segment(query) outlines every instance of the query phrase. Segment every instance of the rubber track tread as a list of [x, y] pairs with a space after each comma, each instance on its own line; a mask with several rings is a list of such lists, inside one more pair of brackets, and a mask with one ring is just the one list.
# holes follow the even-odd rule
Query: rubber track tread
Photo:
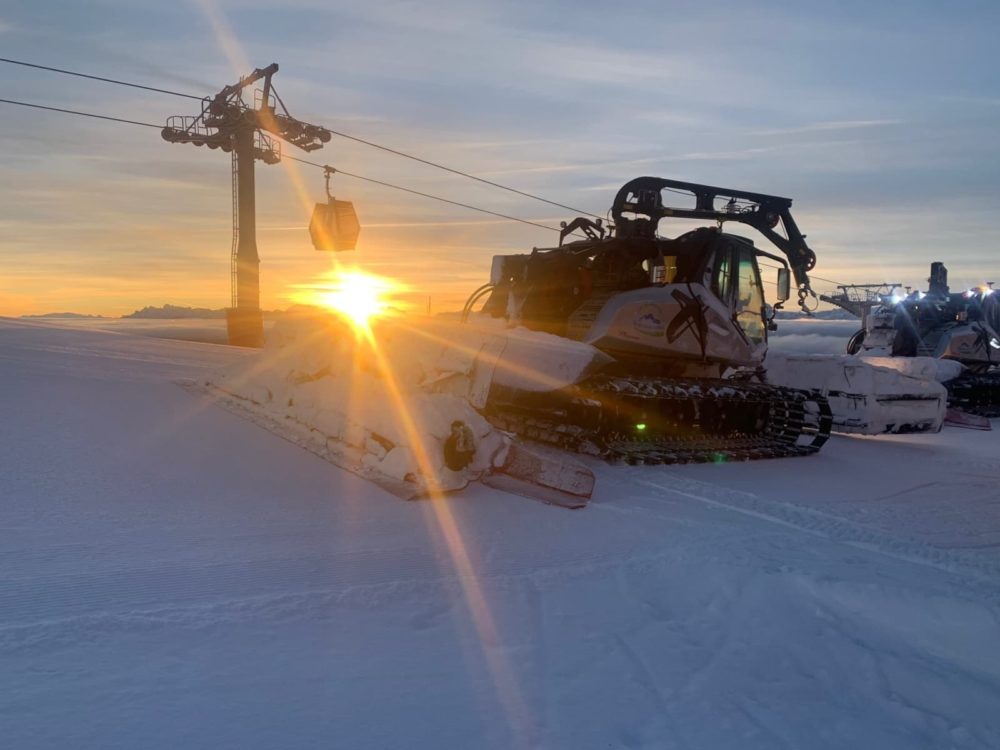
[[[519, 403], [517, 398], [490, 403], [486, 414], [495, 425], [533, 440], [582, 453], [596, 455], [616, 463], [641, 464], [673, 464], [740, 461], [811, 455], [827, 441], [832, 425], [832, 414], [826, 398], [816, 393], [766, 384], [710, 379], [629, 378], [598, 376], [557, 395], [548, 395], [549, 403], [541, 409], [537, 403]], [[671, 414], [672, 426], [683, 428], [687, 436], [656, 434], [645, 437], [619, 429], [624, 418], [620, 412], [638, 409], [653, 414]], [[679, 416], [689, 419], [685, 422], [675, 419]]]
[[984, 374], [971, 374], [963, 375], [945, 383], [948, 393], [948, 406], [965, 412], [991, 418], [1000, 417], [1000, 372], [992, 372]]

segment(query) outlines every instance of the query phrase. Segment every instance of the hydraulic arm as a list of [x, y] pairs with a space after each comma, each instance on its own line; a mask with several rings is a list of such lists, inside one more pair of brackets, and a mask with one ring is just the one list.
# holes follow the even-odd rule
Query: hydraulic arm
[[[636, 178], [623, 185], [615, 197], [611, 212], [617, 235], [623, 237], [654, 236], [659, 219], [666, 217], [714, 220], [720, 222], [735, 221], [753, 227], [785, 254], [796, 281], [800, 306], [804, 309], [807, 296], [815, 297], [808, 275], [816, 264], [816, 255], [807, 245], [790, 212], [792, 200], [787, 198], [663, 178], [645, 176]], [[663, 190], [692, 193], [696, 200], [694, 208], [685, 208], [665, 206], [663, 200]], [[780, 224], [783, 232], [776, 231]]]

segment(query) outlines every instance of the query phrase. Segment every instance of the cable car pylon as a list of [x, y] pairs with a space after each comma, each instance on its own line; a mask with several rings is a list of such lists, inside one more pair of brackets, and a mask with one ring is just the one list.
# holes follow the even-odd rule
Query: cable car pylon
[[[278, 63], [258, 68], [235, 84], [225, 86], [217, 95], [203, 99], [200, 115], [192, 116], [177, 115], [169, 118], [160, 135], [167, 141], [219, 149], [232, 154], [233, 174], [232, 306], [227, 309], [227, 329], [229, 344], [250, 347], [263, 346], [263, 322], [260, 304], [259, 259], [256, 242], [255, 205], [255, 161], [259, 159], [266, 164], [277, 164], [281, 158], [280, 145], [270, 133], [308, 152], [320, 148], [331, 139], [331, 133], [324, 128], [301, 121], [291, 116], [272, 85], [272, 77], [278, 70]], [[255, 92], [253, 107], [244, 102], [244, 90], [262, 80], [262, 88]]]

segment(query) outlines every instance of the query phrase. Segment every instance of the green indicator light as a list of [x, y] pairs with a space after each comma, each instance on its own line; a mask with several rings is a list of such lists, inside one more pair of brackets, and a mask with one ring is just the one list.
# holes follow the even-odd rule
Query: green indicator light
[[647, 425], [644, 423], [639, 423], [635, 425], [635, 429], [639, 431], [643, 431], [645, 430]]

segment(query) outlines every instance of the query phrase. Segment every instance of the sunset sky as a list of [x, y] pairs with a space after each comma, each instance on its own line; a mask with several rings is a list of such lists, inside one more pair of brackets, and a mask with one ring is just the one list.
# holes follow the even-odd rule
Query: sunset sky
[[[275, 85], [293, 115], [602, 215], [623, 181], [648, 174], [790, 196], [797, 221], [820, 259], [815, 274], [834, 281], [924, 281], [930, 261], [945, 260], [956, 285], [1000, 279], [998, 200], [1000, 181], [1000, 79], [997, 74], [1000, 6], [997, 2], [683, 3], [636, 0], [617, 9], [609, 2], [326, 2], [322, 0], [74, 3], [12, 0], [0, 6], [0, 56], [207, 96], [258, 66], [279, 62]], [[215, 307], [229, 304], [230, 158], [221, 152], [164, 142], [156, 130], [0, 104], [0, 315], [69, 311], [115, 315], [160, 303]], [[372, 272], [401, 278], [440, 309], [459, 307], [466, 294], [488, 279], [491, 255], [553, 244], [557, 234], [336, 176], [334, 193], [355, 202], [363, 227], [359, 248], [349, 260]], [[288, 162], [257, 166], [259, 247], [265, 308], [287, 307], [294, 284], [307, 282], [329, 268], [330, 258], [312, 249], [306, 229], [311, 202], [323, 198], [322, 172]], [[286, 145], [286, 152], [357, 173], [554, 226], [574, 215], [336, 137], [311, 156]], [[159, 123], [172, 114], [196, 114], [196, 101], [1, 64], [0, 97]]]

